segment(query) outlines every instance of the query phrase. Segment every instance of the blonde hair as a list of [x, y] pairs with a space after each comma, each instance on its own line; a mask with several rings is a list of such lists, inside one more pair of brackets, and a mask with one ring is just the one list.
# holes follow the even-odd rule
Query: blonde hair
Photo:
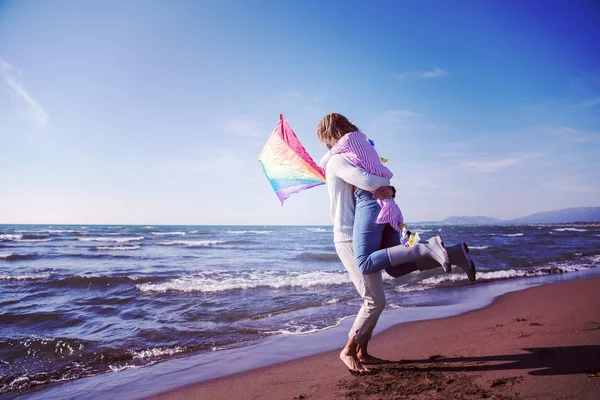
[[335, 113], [330, 113], [322, 119], [317, 127], [317, 137], [320, 143], [324, 143], [330, 148], [337, 143], [339, 139], [348, 133], [358, 131], [360, 130], [354, 125], [343, 115]]

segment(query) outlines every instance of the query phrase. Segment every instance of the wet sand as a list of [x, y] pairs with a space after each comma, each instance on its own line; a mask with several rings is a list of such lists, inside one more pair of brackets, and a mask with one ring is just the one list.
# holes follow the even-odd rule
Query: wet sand
[[600, 399], [600, 277], [546, 285], [500, 296], [491, 306], [454, 317], [408, 323], [389, 329], [374, 337], [369, 350], [375, 356], [386, 358], [389, 362], [372, 366], [369, 374], [360, 376], [351, 375], [338, 358], [339, 351], [333, 351], [176, 389], [150, 398], [157, 399], [439, 399]]

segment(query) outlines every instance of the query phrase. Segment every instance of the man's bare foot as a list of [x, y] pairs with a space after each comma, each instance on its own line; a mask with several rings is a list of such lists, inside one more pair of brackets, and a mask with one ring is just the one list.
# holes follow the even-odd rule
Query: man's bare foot
[[355, 355], [349, 354], [343, 350], [340, 354], [340, 358], [342, 361], [352, 373], [361, 373], [368, 372], [368, 370]]

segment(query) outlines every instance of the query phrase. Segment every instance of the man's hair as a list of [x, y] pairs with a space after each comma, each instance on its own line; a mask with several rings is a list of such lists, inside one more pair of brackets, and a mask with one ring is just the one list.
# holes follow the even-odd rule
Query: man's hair
[[336, 113], [330, 113], [322, 119], [317, 127], [317, 137], [320, 143], [324, 143], [330, 148], [337, 143], [339, 139], [348, 133], [359, 131], [359, 129], [354, 125], [343, 115]]

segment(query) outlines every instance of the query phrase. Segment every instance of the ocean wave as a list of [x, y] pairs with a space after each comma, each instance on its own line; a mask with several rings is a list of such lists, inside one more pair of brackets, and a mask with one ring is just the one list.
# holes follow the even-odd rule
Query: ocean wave
[[121, 238], [107, 237], [98, 237], [80, 238], [76, 238], [78, 239], [76, 240], [90, 242], [88, 241], [109, 242], [113, 242], [122, 243], [136, 241], [140, 241], [144, 240], [144, 236], [140, 236], [138, 237], [125, 237]]
[[0, 274], [0, 281], [16, 281], [33, 280], [37, 280], [46, 279], [50, 277], [50, 274], [36, 274], [14, 275], [8, 275]]
[[300, 325], [296, 326], [290, 326], [290, 327], [266, 332], [264, 333], [271, 335], [288, 335], [292, 336], [299, 335], [306, 335], [321, 332], [338, 326], [348, 317], [344, 317], [338, 319], [334, 324], [322, 327], [314, 326], [304, 326]]
[[[580, 271], [595, 268], [600, 261], [600, 255], [582, 257], [576, 266], [565, 262], [554, 262], [550, 263], [545, 266], [532, 269], [507, 269], [491, 271], [477, 271], [477, 282], [487, 282], [491, 281], [513, 279], [527, 277], [540, 276], [552, 274], [560, 274]], [[442, 274], [429, 277], [415, 283], [396, 285], [393, 290], [402, 293], [407, 293], [428, 290], [441, 287], [449, 287], [458, 284], [468, 284], [468, 279], [465, 273], [452, 273], [450, 274]]]
[[292, 271], [284, 273], [273, 271], [254, 271], [247, 273], [236, 272], [234, 273], [203, 273], [195, 275], [188, 275], [161, 283], [148, 283], [136, 285], [138, 289], [144, 292], [165, 292], [169, 291], [190, 292], [202, 292], [207, 293], [237, 290], [246, 290], [261, 287], [276, 289], [300, 287], [305, 288], [317, 286], [323, 286], [347, 284], [350, 280], [346, 272], [326, 271], [318, 271], [306, 272]]
[[300, 254], [294, 258], [298, 260], [312, 261], [323, 262], [339, 262], [340, 260], [336, 253], [318, 253], [306, 252]]
[[522, 233], [516, 233], [514, 234], [503, 234], [500, 236], [509, 237], [520, 237], [525, 235]]
[[152, 235], [159, 236], [181, 236], [186, 235], [186, 232], [151, 232]]
[[402, 284], [404, 285], [399, 285], [393, 288], [393, 291], [401, 293], [407, 293], [419, 291], [424, 291], [432, 288], [430, 286], [415, 284]]
[[[541, 267], [529, 270], [520, 270], [512, 269], [492, 271], [477, 271], [477, 281], [486, 281], [503, 280], [524, 277], [539, 276], [551, 274], [559, 274], [579, 271], [589, 269], [591, 266], [585, 266], [563, 265], [559, 266], [555, 265], [550, 265], [546, 267]], [[436, 286], [441, 284], [453, 282], [468, 281], [466, 274], [445, 274], [424, 279], [421, 283], [427, 285]]]
[[137, 245], [133, 246], [99, 246], [90, 248], [90, 250], [101, 251], [132, 251], [137, 250], [141, 248], [141, 246]]
[[215, 240], [203, 240], [199, 241], [178, 241], [164, 242], [160, 242], [157, 244], [164, 246], [174, 246], [197, 247], [207, 247], [225, 243], [225, 241]]
[[35, 254], [25, 254], [5, 253], [0, 253], [0, 260], [9, 261], [26, 260], [30, 260], [38, 258], [39, 257]]
[[149, 365], [150, 364], [142, 365], [137, 365], [126, 364], [122, 365], [109, 365], [109, 367], [110, 371], [114, 372], [118, 372], [131, 369], [139, 369]]
[[81, 232], [77, 230], [67, 230], [47, 229], [34, 229], [32, 230], [15, 230], [15, 232], [24, 233], [31, 233], [35, 234], [48, 233], [52, 234], [69, 233], [76, 233], [80, 234]]
[[88, 276], [74, 275], [68, 277], [54, 280], [50, 283], [52, 286], [61, 287], [71, 286], [76, 287], [84, 287], [90, 285], [107, 285], [128, 284], [139, 283], [140, 280], [149, 281], [156, 278], [149, 277], [147, 278], [124, 276]]
[[176, 346], [172, 348], [164, 347], [160, 347], [143, 350], [133, 351], [130, 352], [134, 359], [142, 359], [155, 358], [165, 356], [171, 356], [175, 354], [181, 353], [186, 351], [185, 347]]
[[307, 231], [318, 233], [326, 233], [333, 232], [333, 230], [332, 229], [314, 228], [306, 228]]
[[227, 231], [227, 233], [231, 234], [235, 234], [239, 235], [244, 234], [264, 234], [264, 235], [272, 233], [273, 231], [253, 230], [238, 230], [234, 231]]
[[470, 249], [474, 249], [481, 250], [488, 249], [489, 247], [488, 245], [480, 246], [476, 246], [468, 245], [469, 250]]
[[0, 241], [17, 241], [21, 239], [22, 239], [23, 235], [21, 234], [0, 234]]
[[49, 242], [53, 240], [51, 238], [47, 238], [45, 239], [22, 239], [17, 242], [31, 242], [29, 243], [38, 242]]
[[48, 237], [48, 235], [43, 234], [29, 233], [26, 233], [22, 234], [22, 239], [47, 239]]
[[587, 229], [575, 228], [555, 228], [557, 229], [553, 229], [553, 231], [560, 232], [585, 232], [589, 231]]
[[[94, 375], [100, 372], [91, 365], [101, 359], [102, 355], [96, 356], [96, 359], [81, 361], [85, 354], [85, 350], [91, 343], [75, 339], [35, 337], [16, 339], [0, 339], [0, 347], [10, 348], [12, 353], [8, 355], [15, 360], [9, 367], [11, 373], [0, 376], [0, 394], [4, 394], [56, 382], [61, 382]], [[33, 362], [30, 366], [24, 367], [21, 365]]]

